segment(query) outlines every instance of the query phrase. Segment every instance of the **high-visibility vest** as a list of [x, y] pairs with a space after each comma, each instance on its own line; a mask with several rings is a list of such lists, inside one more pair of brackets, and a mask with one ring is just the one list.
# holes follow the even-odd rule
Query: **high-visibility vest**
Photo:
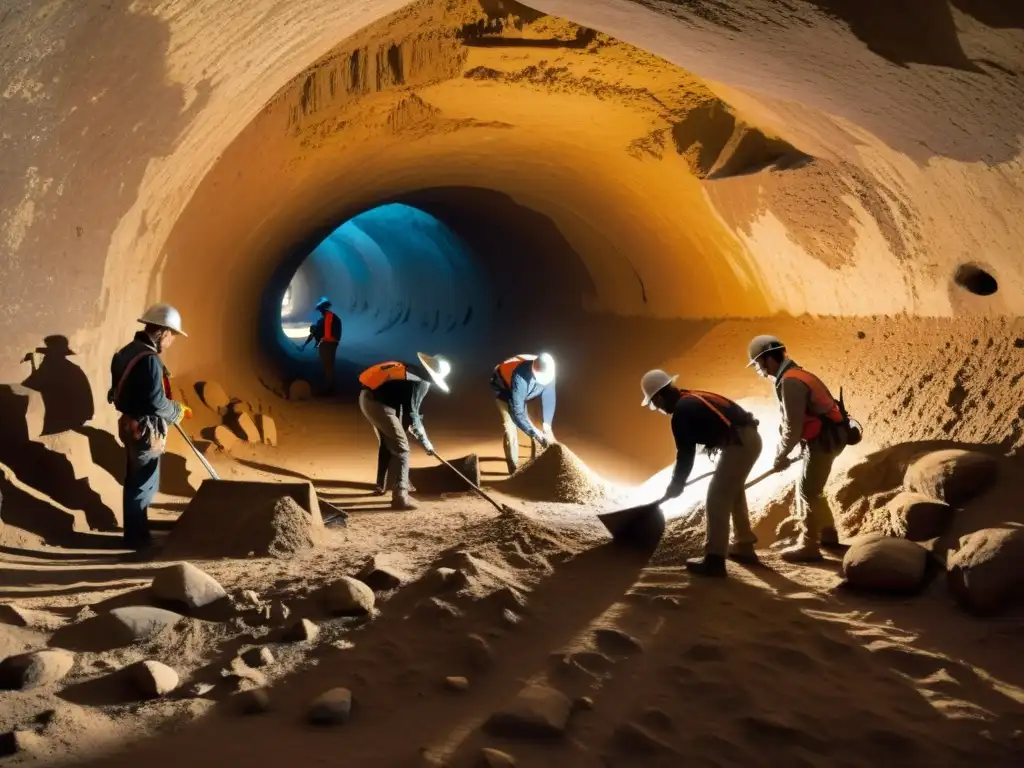
[[839, 405], [826, 386], [819, 378], [805, 370], [794, 366], [789, 368], [780, 376], [776, 386], [777, 394], [781, 402], [781, 383], [788, 378], [794, 378], [806, 384], [810, 391], [810, 407], [804, 418], [801, 435], [801, 439], [805, 441], [813, 439], [820, 434], [825, 419], [838, 425], [844, 421], [844, 417]]
[[327, 310], [324, 315], [324, 331], [322, 341], [325, 342], [338, 342], [339, 338], [333, 333], [333, 321], [337, 315]]
[[534, 355], [523, 354], [515, 356], [506, 360], [497, 366], [495, 370], [498, 375], [507, 388], [511, 388], [512, 375], [517, 367], [524, 362], [536, 360], [538, 356]]
[[387, 382], [395, 380], [405, 380], [410, 377], [406, 364], [395, 361], [389, 361], [372, 366], [361, 373], [359, 379], [361, 384], [371, 390], [375, 390]]

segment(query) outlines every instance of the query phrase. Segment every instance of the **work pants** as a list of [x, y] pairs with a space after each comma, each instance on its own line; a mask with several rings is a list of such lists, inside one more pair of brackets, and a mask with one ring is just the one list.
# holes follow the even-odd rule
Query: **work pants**
[[335, 359], [339, 344], [338, 342], [325, 342], [320, 343], [318, 347], [318, 354], [323, 370], [326, 386], [327, 393], [333, 393], [335, 390]]
[[[381, 448], [378, 452], [378, 482], [383, 482], [383, 475], [386, 474], [387, 482], [384, 490], [391, 490], [399, 495], [407, 494], [409, 489], [409, 470], [411, 454], [409, 441], [401, 422], [400, 412], [377, 401], [370, 390], [364, 389], [360, 392], [359, 403], [362, 412], [374, 429]], [[386, 473], [382, 473], [382, 460], [385, 449], [389, 458]]]
[[159, 487], [160, 454], [152, 451], [137, 451], [130, 445], [126, 448], [127, 458], [127, 466], [123, 489], [123, 518], [124, 540], [128, 547], [136, 548], [148, 545], [151, 539], [148, 516], [148, 509]]
[[737, 434], [738, 442], [722, 448], [708, 488], [706, 504], [706, 554], [726, 557], [728, 553], [730, 524], [732, 522], [734, 539], [737, 544], [754, 544], [757, 540], [751, 528], [744, 484], [762, 450], [762, 441], [755, 426], [738, 427]]
[[[503, 431], [503, 446], [509, 474], [514, 472], [518, 464], [519, 445], [518, 440], [519, 429], [512, 418], [510, 404], [502, 399], [496, 399], [496, 404], [502, 419]], [[531, 437], [531, 458], [536, 457], [536, 443]]]
[[829, 527], [835, 528], [835, 521], [825, 491], [825, 487], [830, 476], [833, 464], [838, 455], [838, 451], [828, 449], [817, 438], [806, 443], [803, 464], [796, 486], [795, 507], [795, 515], [799, 524], [801, 537], [818, 543], [822, 529]]

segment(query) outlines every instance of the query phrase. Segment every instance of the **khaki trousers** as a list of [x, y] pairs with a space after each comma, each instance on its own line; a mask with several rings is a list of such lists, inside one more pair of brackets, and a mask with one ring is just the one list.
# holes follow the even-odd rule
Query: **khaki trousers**
[[801, 473], [796, 485], [795, 506], [795, 517], [799, 521], [801, 535], [814, 542], [818, 541], [823, 528], [835, 526], [834, 517], [824, 490], [838, 453], [827, 450], [816, 440], [811, 440], [807, 445]]
[[387, 474], [387, 486], [385, 490], [391, 490], [399, 494], [408, 493], [409, 485], [409, 469], [411, 453], [409, 441], [401, 422], [400, 416], [396, 410], [375, 400], [370, 390], [364, 389], [360, 392], [359, 401], [360, 409], [374, 429], [380, 445], [386, 449], [390, 455], [390, 464]]
[[[514, 471], [518, 464], [519, 445], [518, 440], [519, 429], [513, 421], [509, 403], [496, 398], [497, 407], [501, 415], [504, 434], [503, 439], [504, 452], [510, 475]], [[536, 443], [531, 439], [531, 457], [536, 455]]]
[[738, 428], [739, 443], [722, 448], [708, 489], [706, 504], [707, 523], [706, 554], [726, 557], [728, 553], [730, 524], [731, 520], [735, 542], [739, 544], [756, 543], [757, 539], [751, 528], [744, 484], [762, 450], [762, 441], [755, 426]]

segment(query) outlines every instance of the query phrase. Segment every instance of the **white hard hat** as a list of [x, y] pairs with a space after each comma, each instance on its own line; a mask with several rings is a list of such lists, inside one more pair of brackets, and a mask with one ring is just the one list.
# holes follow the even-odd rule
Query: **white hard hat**
[[533, 373], [538, 383], [545, 386], [555, 379], [555, 361], [551, 354], [545, 352], [536, 357], [533, 363]]
[[330, 308], [332, 305], [332, 303], [327, 296], [322, 296], [315, 306], [316, 309], [326, 308]]
[[187, 335], [182, 328], [180, 312], [171, 305], [164, 303], [159, 303], [151, 306], [137, 321], [143, 324], [152, 325], [168, 329], [179, 335], [187, 338]]
[[760, 335], [753, 338], [748, 346], [748, 356], [749, 360], [747, 367], [753, 366], [758, 361], [760, 357], [769, 352], [776, 351], [782, 351], [786, 349], [785, 345], [776, 337], [771, 335]]
[[445, 380], [451, 370], [451, 365], [447, 359], [439, 355], [433, 356], [418, 352], [417, 357], [428, 373], [435, 384], [445, 393], [449, 392], [449, 388]]
[[679, 377], [676, 375], [671, 376], [664, 371], [659, 369], [655, 369], [647, 372], [642, 378], [641, 386], [644, 397], [641, 403], [642, 407], [647, 407], [653, 410], [654, 406], [651, 402], [652, 398], [660, 391], [674, 382]]

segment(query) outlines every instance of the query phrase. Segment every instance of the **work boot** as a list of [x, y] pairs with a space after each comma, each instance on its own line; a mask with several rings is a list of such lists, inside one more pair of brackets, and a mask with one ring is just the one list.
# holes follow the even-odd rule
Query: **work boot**
[[373, 491], [373, 495], [380, 496], [384, 495], [387, 492], [383, 484], [379, 484], [374, 487]]
[[418, 505], [409, 497], [408, 492], [401, 492], [395, 491], [393, 494], [391, 506], [393, 510], [400, 511], [412, 511], [418, 509]]
[[717, 555], [707, 554], [702, 558], [692, 558], [687, 560], [685, 564], [688, 571], [696, 575], [716, 577], [726, 577], [725, 557]]
[[832, 549], [840, 547], [839, 537], [836, 528], [831, 526], [828, 526], [821, 529], [819, 537], [820, 546], [825, 548]]
[[823, 557], [820, 551], [818, 544], [808, 537], [801, 536], [795, 544], [782, 550], [779, 554], [782, 559], [791, 563], [804, 563], [821, 561]]
[[753, 543], [745, 542], [744, 543], [734, 542], [729, 547], [728, 557], [731, 559], [741, 563], [752, 564], [757, 564], [760, 562]]

